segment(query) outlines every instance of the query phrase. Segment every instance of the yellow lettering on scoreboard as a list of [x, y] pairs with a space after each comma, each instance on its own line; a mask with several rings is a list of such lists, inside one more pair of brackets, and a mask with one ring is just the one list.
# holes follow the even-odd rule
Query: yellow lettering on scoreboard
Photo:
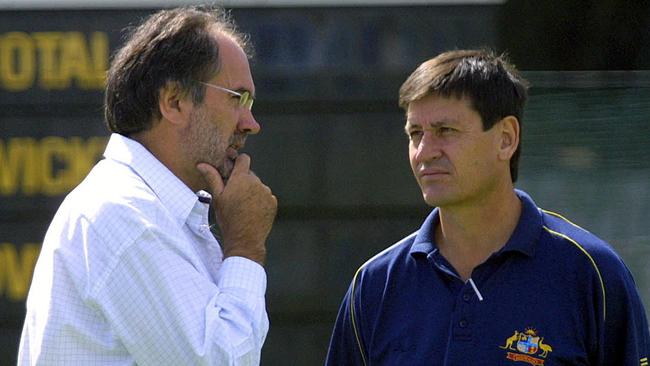
[[80, 137], [64, 137], [50, 136], [39, 140], [29, 137], [23, 137], [11, 138], [6, 140], [0, 139], [0, 192], [0, 196], [10, 196], [20, 194], [31, 196], [38, 194], [49, 196], [55, 196], [65, 194], [77, 185], [85, 176], [100, 157], [107, 143], [107, 138], [97, 136], [84, 139]]
[[29, 35], [19, 32], [11, 32], [4, 35], [0, 40], [0, 77], [6, 89], [13, 90], [23, 90], [28, 89], [32, 85], [35, 78], [35, 48], [33, 40]]
[[82, 89], [103, 89], [109, 56], [109, 46], [108, 35], [104, 32], [94, 32], [88, 35], [81, 32], [36, 32], [32, 33], [16, 32], [0, 34], [0, 88], [15, 92], [27, 90], [35, 86], [48, 90], [57, 90], [70, 88], [73, 84]]
[[18, 247], [10, 243], [0, 243], [0, 297], [5, 297], [14, 302], [25, 301], [31, 281], [35, 264], [40, 251], [41, 245], [33, 243], [28, 243]]

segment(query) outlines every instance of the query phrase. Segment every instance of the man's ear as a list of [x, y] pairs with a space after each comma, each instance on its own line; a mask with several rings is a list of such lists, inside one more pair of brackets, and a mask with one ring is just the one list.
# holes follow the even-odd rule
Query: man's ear
[[189, 115], [193, 105], [187, 95], [183, 92], [178, 83], [169, 81], [165, 86], [160, 89], [159, 94], [159, 108], [162, 118], [174, 124], [185, 124], [189, 119]]
[[511, 115], [505, 117], [498, 122], [501, 131], [500, 136], [500, 144], [498, 154], [499, 158], [503, 160], [508, 160], [512, 157], [520, 143], [520, 125], [518, 119]]

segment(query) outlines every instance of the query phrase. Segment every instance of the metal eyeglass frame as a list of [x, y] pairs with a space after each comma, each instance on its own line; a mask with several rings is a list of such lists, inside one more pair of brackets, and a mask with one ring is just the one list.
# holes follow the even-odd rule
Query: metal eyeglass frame
[[248, 110], [252, 110], [252, 107], [255, 100], [249, 91], [245, 91], [242, 93], [223, 87], [209, 83], [205, 82], [199, 81], [199, 83], [230, 94], [235, 96], [239, 98], [239, 105], [248, 109]]

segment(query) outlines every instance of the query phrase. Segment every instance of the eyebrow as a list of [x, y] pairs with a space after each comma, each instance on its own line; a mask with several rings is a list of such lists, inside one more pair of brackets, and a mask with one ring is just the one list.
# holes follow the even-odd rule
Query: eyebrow
[[405, 126], [405, 130], [408, 130], [410, 126], [420, 127], [423, 125], [435, 128], [437, 128], [443, 125], [452, 123], [457, 125], [458, 121], [456, 121], [458, 120], [445, 118], [446, 119], [436, 120], [438, 121], [429, 122], [422, 124], [414, 124], [407, 120]]

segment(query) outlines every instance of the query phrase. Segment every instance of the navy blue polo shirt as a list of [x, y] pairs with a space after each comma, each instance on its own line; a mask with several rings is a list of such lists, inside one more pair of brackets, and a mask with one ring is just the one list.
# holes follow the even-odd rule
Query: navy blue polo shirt
[[522, 203], [522, 213], [513, 235], [502, 249], [492, 255], [474, 270], [470, 281], [464, 282], [438, 250], [434, 241], [435, 226], [438, 221], [438, 210], [434, 209], [420, 229], [372, 258], [358, 270], [341, 305], [326, 360], [326, 365], [433, 365], [437, 366], [496, 365], [560, 365], [647, 366], [650, 346], [647, 319], [632, 276], [620, 258], [607, 243], [558, 215], [539, 209], [526, 193], [516, 191]]

